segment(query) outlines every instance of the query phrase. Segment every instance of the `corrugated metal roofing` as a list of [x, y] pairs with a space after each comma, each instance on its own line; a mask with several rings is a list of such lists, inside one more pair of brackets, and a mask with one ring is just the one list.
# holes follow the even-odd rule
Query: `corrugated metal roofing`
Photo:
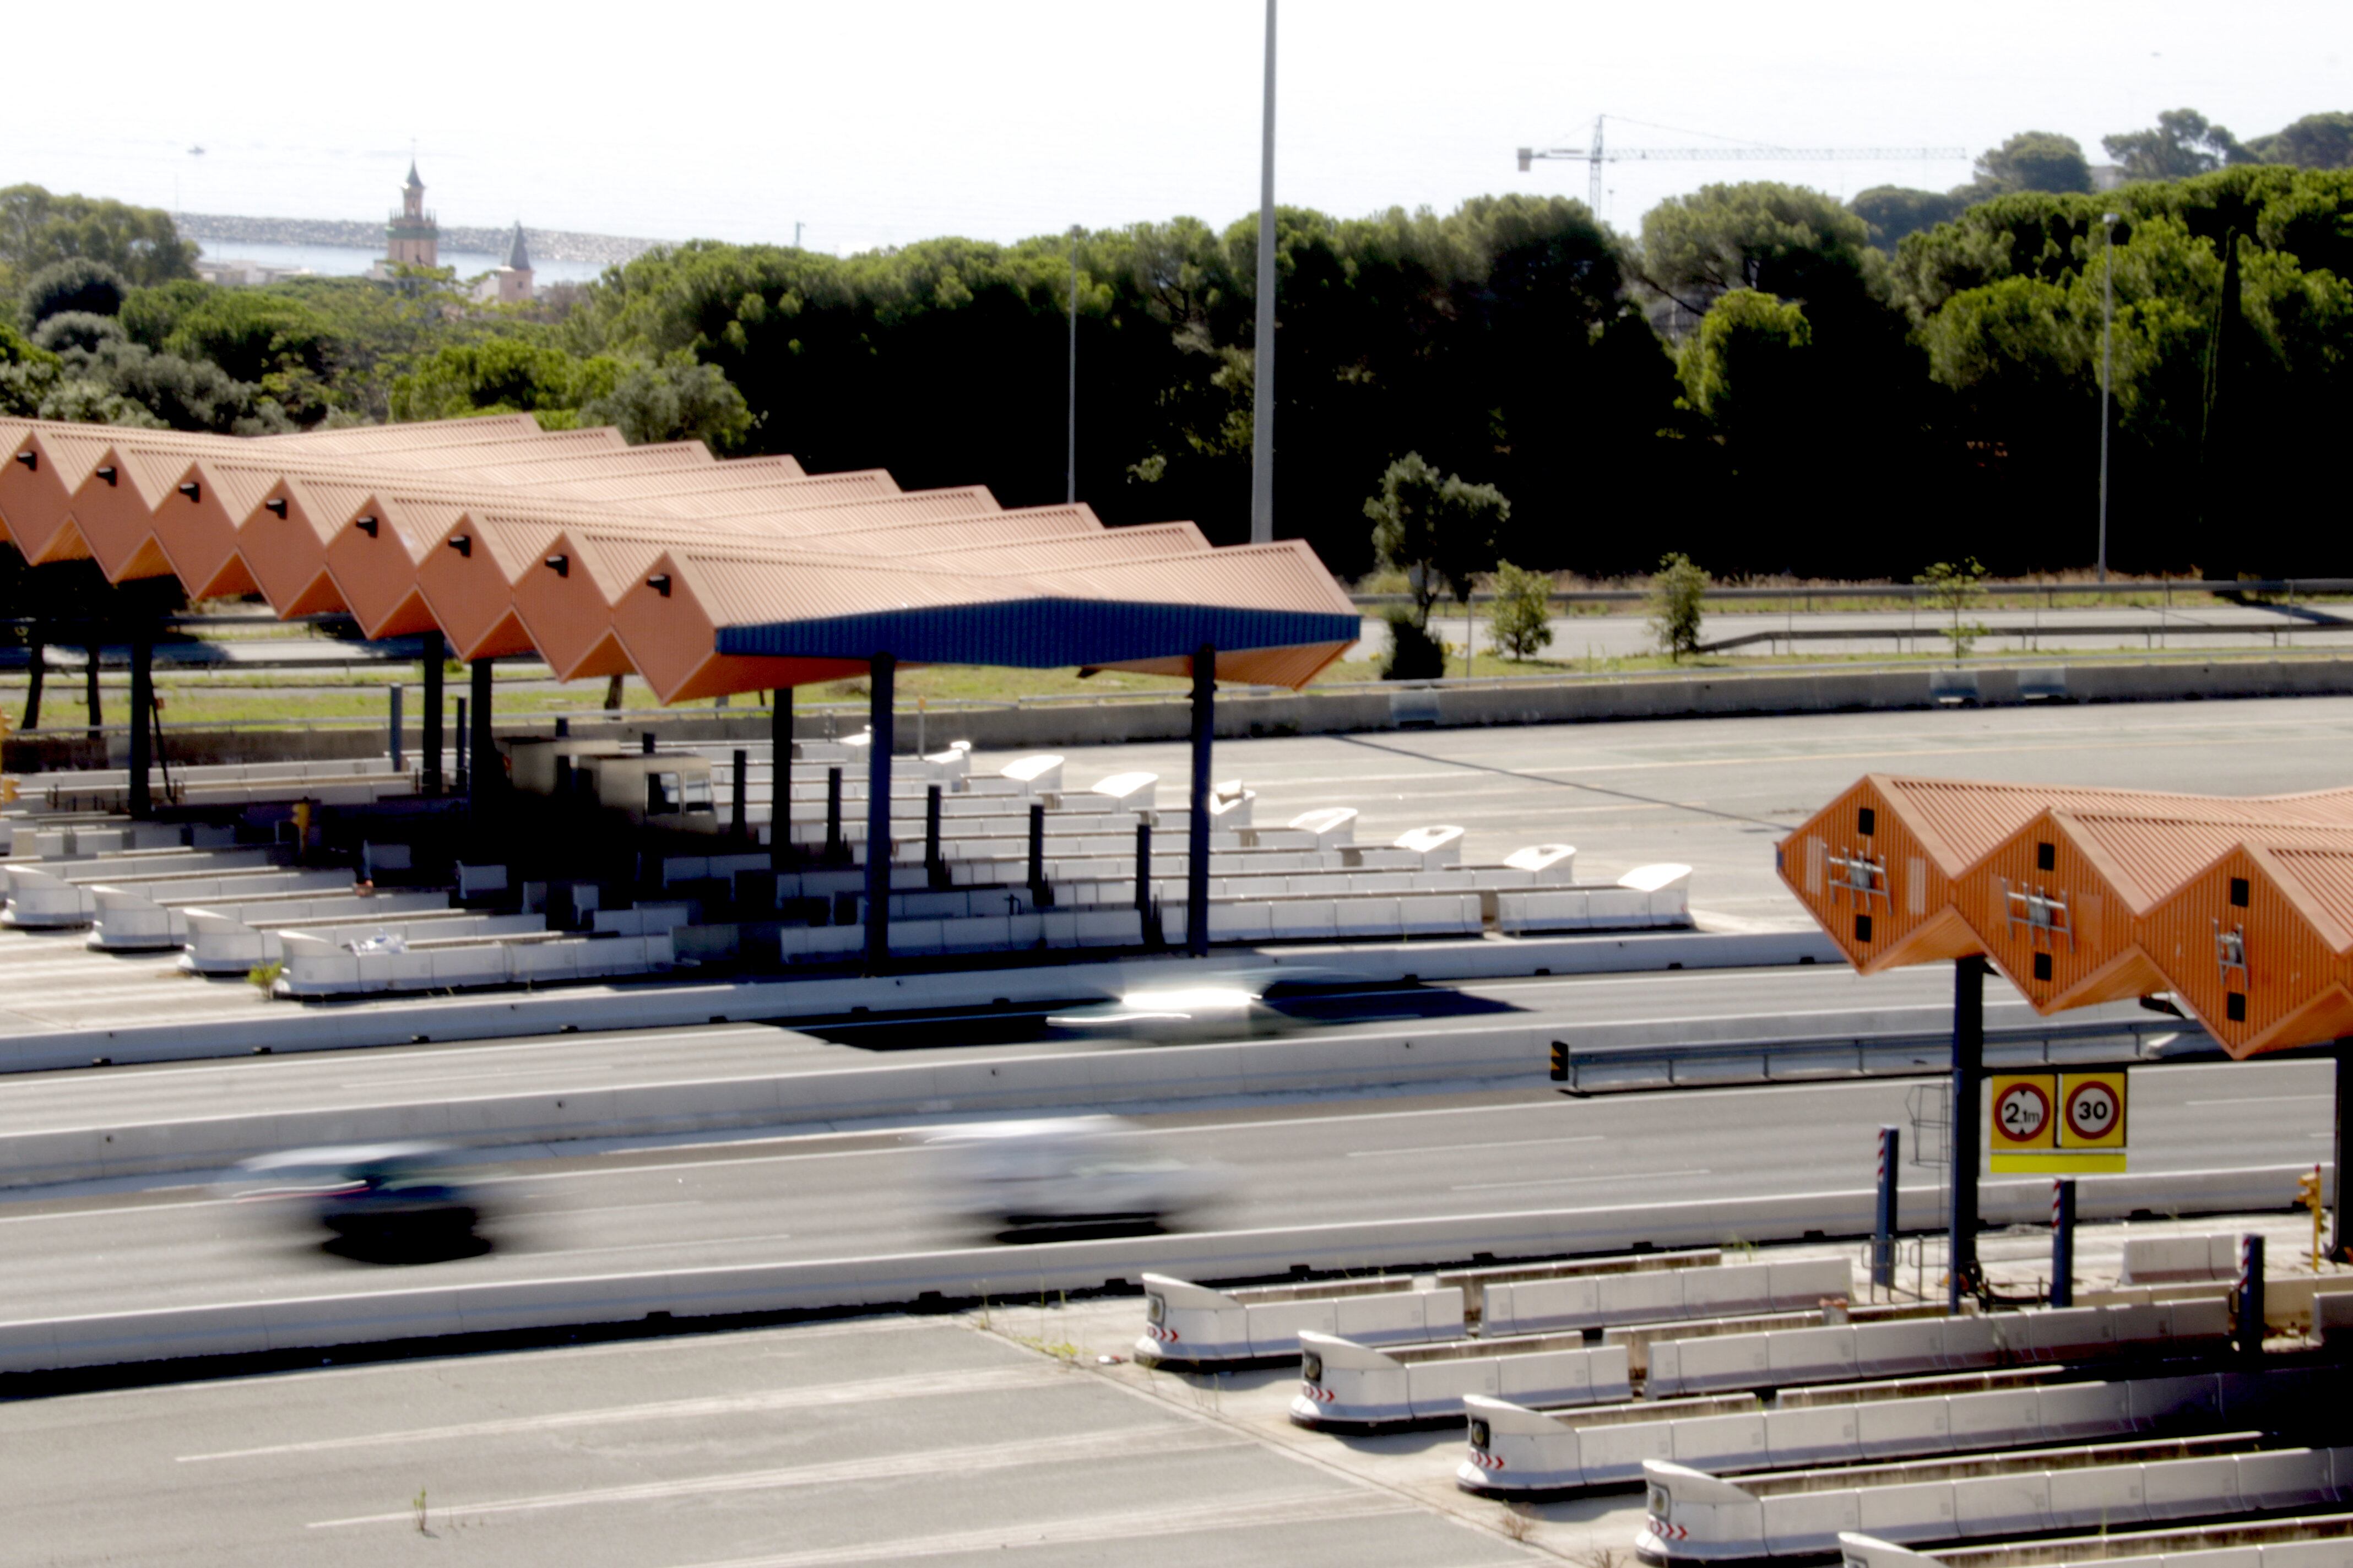
[[1782, 879], [1859, 970], [1872, 970], [1982, 952], [2042, 1012], [2165, 989], [2236, 1056], [2319, 1043], [2353, 1026], [2353, 789], [2244, 798], [1872, 775], [1859, 782], [1791, 834], [1778, 852]]
[[[588, 658], [659, 665], [664, 697], [835, 678], [851, 662], [885, 651], [907, 661], [1120, 665], [1176, 672], [1206, 643], [1219, 647], [1219, 673], [1302, 682], [1356, 637], [1356, 612], [1303, 544], [1215, 550], [1187, 522], [1108, 531], [1086, 507], [1003, 510], [983, 487], [904, 494], [882, 470], [809, 476], [789, 457], [718, 462], [698, 443], [628, 448], [611, 430], [542, 432], [525, 416], [247, 439], [0, 420], [0, 438], [26, 458], [0, 470], [0, 529], [47, 560], [89, 550], [73, 515], [76, 494], [111, 453], [114, 481], [83, 501], [105, 546], [100, 564], [117, 577], [169, 569], [194, 592], [264, 591], [281, 615], [341, 604], [375, 637], [439, 627], [463, 648], [486, 657], [529, 647], [518, 593], [527, 583], [531, 613]], [[619, 606], [645, 598], [666, 565], [677, 577], [678, 604], [643, 611], [624, 637]], [[546, 566], [548, 550], [579, 555], [579, 584]], [[562, 592], [543, 592], [537, 574], [555, 575]]]

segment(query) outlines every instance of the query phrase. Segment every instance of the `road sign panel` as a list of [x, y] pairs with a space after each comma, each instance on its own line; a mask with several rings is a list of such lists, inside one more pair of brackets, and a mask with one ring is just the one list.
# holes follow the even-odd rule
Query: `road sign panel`
[[1996, 1154], [2011, 1152], [2049, 1149], [2054, 1146], [2055, 1079], [2051, 1075], [1995, 1075], [1989, 1081], [1991, 1111], [1991, 1144]]
[[2126, 1144], [2126, 1074], [2116, 1071], [2069, 1073], [2061, 1076], [2057, 1146], [2061, 1148], [2117, 1150]]

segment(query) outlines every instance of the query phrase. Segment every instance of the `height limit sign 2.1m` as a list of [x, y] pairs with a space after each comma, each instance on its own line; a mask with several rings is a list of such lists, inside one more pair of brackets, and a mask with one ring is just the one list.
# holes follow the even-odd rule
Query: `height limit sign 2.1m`
[[1988, 1079], [1989, 1168], [1992, 1173], [2045, 1173], [2065, 1175], [2121, 1173], [2126, 1169], [2127, 1077], [2123, 1071], [1996, 1075]]

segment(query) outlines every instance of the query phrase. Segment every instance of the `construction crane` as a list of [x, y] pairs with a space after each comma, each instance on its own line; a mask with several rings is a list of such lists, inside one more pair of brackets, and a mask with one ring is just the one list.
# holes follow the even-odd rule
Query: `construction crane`
[[1620, 161], [1772, 161], [1793, 162], [1834, 161], [1874, 161], [1878, 162], [1967, 160], [1971, 156], [1965, 147], [1787, 148], [1767, 146], [1738, 147], [1607, 148], [1604, 140], [1604, 116], [1597, 116], [1589, 148], [1566, 147], [1537, 149], [1524, 147], [1517, 150], [1518, 168], [1526, 173], [1537, 160], [1588, 162], [1590, 171], [1588, 206], [1599, 216], [1603, 200], [1603, 163]]

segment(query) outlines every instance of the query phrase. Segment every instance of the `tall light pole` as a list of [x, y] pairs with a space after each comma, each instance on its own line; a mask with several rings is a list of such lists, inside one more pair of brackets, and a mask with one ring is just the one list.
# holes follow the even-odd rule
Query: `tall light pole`
[[1080, 227], [1074, 225], [1070, 232], [1071, 284], [1070, 288], [1069, 334], [1068, 438], [1066, 479], [1066, 503], [1076, 503], [1076, 454], [1078, 349], [1078, 246]]
[[1273, 458], [1275, 294], [1274, 139], [1276, 98], [1276, 0], [1267, 0], [1262, 122], [1261, 196], [1258, 242], [1256, 320], [1253, 378], [1253, 431], [1251, 499], [1251, 542], [1260, 544], [1273, 539]]
[[2107, 531], [2112, 360], [2113, 295], [2113, 226], [2117, 220], [2116, 213], [2104, 213], [2104, 313], [2101, 395], [2100, 464], [2098, 504], [2097, 581], [2104, 584], [2107, 579]]

